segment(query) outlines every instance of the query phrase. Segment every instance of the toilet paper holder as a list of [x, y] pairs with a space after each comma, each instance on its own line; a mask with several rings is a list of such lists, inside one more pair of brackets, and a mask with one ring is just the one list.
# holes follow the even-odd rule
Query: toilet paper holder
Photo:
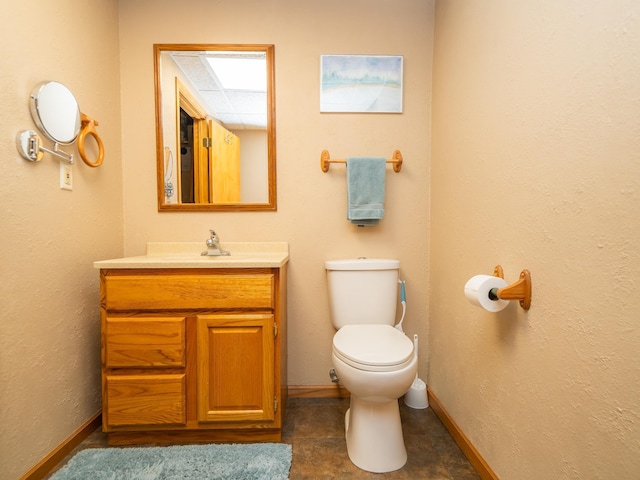
[[[531, 293], [532, 289], [531, 282], [531, 276], [529, 271], [525, 269], [520, 274], [520, 278], [510, 285], [499, 289], [495, 288], [490, 291], [489, 296], [490, 300], [496, 300], [500, 299], [505, 300], [519, 300], [520, 306], [525, 310], [529, 310], [531, 303]], [[494, 269], [493, 275], [504, 279], [503, 268], [498, 264]]]

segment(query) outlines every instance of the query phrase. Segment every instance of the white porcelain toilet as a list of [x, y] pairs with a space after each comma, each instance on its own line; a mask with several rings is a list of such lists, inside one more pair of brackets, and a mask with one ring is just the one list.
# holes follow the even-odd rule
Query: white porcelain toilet
[[367, 471], [380, 473], [398, 470], [406, 463], [407, 455], [402, 433], [398, 400], [411, 386], [417, 372], [417, 359], [415, 355], [413, 342], [399, 330], [394, 327], [397, 303], [399, 260], [358, 258], [354, 259], [326, 261], [326, 265], [331, 319], [337, 331], [333, 339], [333, 366], [340, 381], [351, 394], [350, 407], [345, 417], [346, 444], [349, 457], [356, 466]]

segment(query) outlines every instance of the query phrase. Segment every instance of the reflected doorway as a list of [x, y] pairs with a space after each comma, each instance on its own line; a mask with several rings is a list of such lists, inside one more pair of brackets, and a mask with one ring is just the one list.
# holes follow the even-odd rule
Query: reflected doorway
[[181, 203], [195, 203], [194, 178], [194, 152], [193, 119], [181, 107], [180, 112], [180, 180]]

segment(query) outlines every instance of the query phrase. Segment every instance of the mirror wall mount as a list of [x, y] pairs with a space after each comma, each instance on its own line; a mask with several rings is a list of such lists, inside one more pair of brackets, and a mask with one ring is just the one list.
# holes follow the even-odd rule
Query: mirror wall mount
[[[276, 166], [274, 45], [253, 44], [154, 44], [154, 80], [155, 84], [157, 192], [158, 211], [276, 211]], [[256, 73], [243, 73], [244, 80], [265, 76], [266, 89], [244, 85], [235, 87], [227, 86], [218, 65], [228, 60], [234, 65], [234, 72], [239, 70], [240, 59], [253, 59], [263, 67]], [[262, 113], [231, 118], [229, 107], [244, 108], [256, 98], [260, 99]], [[226, 105], [213, 103], [222, 99]]]
[[16, 138], [18, 150], [24, 159], [34, 162], [38, 162], [42, 159], [44, 152], [49, 153], [60, 158], [62, 160], [69, 164], [74, 164], [73, 154], [69, 154], [60, 150], [57, 142], [54, 143], [54, 150], [47, 149], [41, 145], [41, 139], [35, 131], [31, 130], [27, 130], [25, 131], [19, 132]]

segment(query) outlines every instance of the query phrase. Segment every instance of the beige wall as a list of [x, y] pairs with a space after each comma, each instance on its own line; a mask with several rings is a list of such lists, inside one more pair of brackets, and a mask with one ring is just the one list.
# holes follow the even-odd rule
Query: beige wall
[[[640, 297], [637, 293], [640, 265], [640, 4], [632, 1], [597, 2], [567, 1], [516, 2], [494, 1], [436, 1], [434, 72], [430, 270], [431, 268], [429, 383], [432, 390], [501, 479], [638, 479], [640, 468], [640, 328]], [[495, 315], [468, 304], [462, 292], [466, 280], [477, 273], [491, 273], [495, 264], [502, 264], [508, 281], [516, 280], [522, 268], [530, 269], [533, 280], [533, 304], [528, 313], [514, 305]]]
[[[100, 361], [98, 275], [91, 265], [95, 259], [121, 255], [123, 242], [121, 171], [117, 2], [100, 0], [69, 0], [62, 2], [23, 1], [3, 2], [0, 35], [0, 95], [3, 107], [0, 116], [0, 144], [3, 179], [0, 183], [0, 226], [2, 238], [0, 297], [2, 304], [0, 321], [0, 479], [15, 480], [101, 409], [99, 369]], [[59, 189], [59, 160], [47, 153], [39, 164], [23, 160], [16, 149], [15, 136], [19, 131], [36, 128], [29, 111], [29, 96], [35, 85], [44, 80], [57, 80], [67, 85], [76, 97], [82, 111], [99, 121], [98, 131], [105, 144], [105, 160], [100, 168], [89, 168], [79, 158], [76, 145], [67, 147], [77, 158], [73, 170], [73, 192]]]
[[[235, 0], [176, 2], [168, 0], [68, 1], [50, 6], [31, 0], [3, 6], [1, 93], [5, 110], [0, 119], [7, 182], [0, 183], [4, 206], [0, 211], [3, 236], [0, 345], [0, 479], [16, 479], [100, 409], [98, 283], [92, 260], [142, 253], [147, 240], [204, 241], [211, 226], [227, 241], [286, 240], [291, 248], [289, 294], [289, 382], [293, 385], [327, 385], [332, 331], [328, 317], [323, 262], [327, 259], [366, 255], [400, 258], [407, 285], [408, 309], [405, 331], [422, 336], [420, 372], [434, 392], [501, 478], [632, 478], [640, 469], [638, 328], [640, 304], [633, 292], [640, 277], [637, 210], [640, 172], [639, 12], [635, 2], [565, 2], [437, 1], [435, 51], [432, 42], [434, 1], [397, 0], [316, 2]], [[275, 43], [279, 211], [270, 213], [157, 213], [156, 194], [152, 43]], [[33, 86], [44, 79], [62, 80], [76, 95], [83, 111], [96, 118], [108, 153], [102, 168], [75, 164], [73, 192], [58, 189], [58, 161], [47, 155], [38, 165], [21, 160], [15, 148], [15, 133], [33, 126], [26, 101]], [[406, 62], [403, 115], [319, 114], [319, 55], [329, 53], [401, 54]], [[386, 155], [399, 148], [406, 159], [401, 173], [387, 175], [386, 217], [378, 228], [358, 229], [345, 221], [345, 167], [334, 164], [326, 175], [318, 166], [322, 148], [341, 158], [352, 155]], [[473, 274], [490, 272], [500, 262], [510, 281], [525, 267], [532, 271], [534, 286], [533, 306], [527, 314], [516, 306], [492, 315], [468, 304], [461, 287]], [[432, 50], [434, 54], [433, 165], [431, 161], [431, 106]]]
[[[147, 241], [204, 241], [212, 226], [224, 241], [288, 241], [290, 245], [289, 308], [289, 381], [290, 385], [330, 385], [332, 327], [328, 316], [324, 260], [360, 256], [399, 258], [407, 283], [408, 311], [405, 328], [408, 333], [418, 332], [426, 340], [427, 327], [428, 221], [428, 197], [430, 142], [430, 99], [433, 1], [407, 0], [400, 9], [395, 0], [377, 0], [374, 9], [368, 0], [349, 1], [303, 2], [289, 0], [255, 1], [204, 1], [178, 2], [150, 0], [126, 0], [120, 6], [121, 75], [123, 107], [123, 161], [125, 197], [125, 254], [143, 254]], [[271, 43], [275, 45], [278, 212], [228, 213], [157, 213], [153, 81], [153, 43]], [[404, 114], [319, 114], [319, 66], [321, 54], [403, 54], [404, 58]], [[337, 165], [324, 174], [319, 165], [320, 152], [327, 148], [335, 159], [354, 155], [391, 156], [394, 149], [400, 149], [406, 161], [399, 175], [388, 168], [386, 191], [385, 218], [377, 228], [359, 229], [346, 220], [345, 166]], [[426, 374], [426, 347], [420, 362]]]

